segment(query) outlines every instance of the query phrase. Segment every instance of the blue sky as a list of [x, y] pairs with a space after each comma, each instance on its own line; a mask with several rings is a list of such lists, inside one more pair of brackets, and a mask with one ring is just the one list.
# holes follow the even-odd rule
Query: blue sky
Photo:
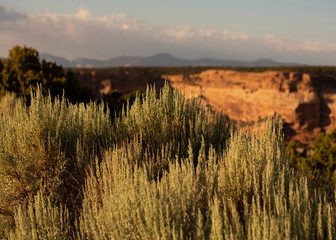
[[119, 1], [97, 0], [93, 1], [85, 0], [29, 0], [0, 0], [0, 56], [6, 56], [9, 49], [16, 44], [25, 44], [33, 46], [41, 52], [46, 52], [71, 59], [78, 57], [89, 57], [103, 59], [125, 55], [150, 55], [162, 52], [169, 52], [179, 57], [189, 58], [210, 57], [223, 59], [252, 60], [260, 58], [271, 58], [278, 61], [296, 62], [319, 65], [336, 65], [336, 0], [284, 0], [280, 1], [268, 0], [209, 0], [205, 1], [193, 0], [167, 1], [141, 0], [125, 0]]

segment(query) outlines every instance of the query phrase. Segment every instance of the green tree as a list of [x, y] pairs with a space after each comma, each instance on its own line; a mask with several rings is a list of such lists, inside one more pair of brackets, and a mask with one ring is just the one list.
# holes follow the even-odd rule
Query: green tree
[[35, 49], [26, 47], [14, 46], [9, 52], [9, 58], [2, 60], [3, 68], [2, 70], [1, 93], [3, 93], [7, 90], [8, 91], [15, 92], [22, 96], [27, 96], [30, 91], [30, 85], [34, 86], [38, 83], [44, 83], [39, 60], [39, 54]]
[[124, 95], [123, 94], [123, 93], [116, 89], [114, 89], [105, 94], [104, 94], [101, 100], [103, 101], [110, 110], [111, 117], [113, 120], [115, 116], [119, 116], [119, 113], [121, 113], [122, 109], [126, 110], [127, 104], [131, 106], [135, 100], [138, 95], [140, 97], [138, 98], [142, 101], [145, 94], [139, 91], [134, 91], [128, 94]]
[[298, 151], [299, 146], [297, 142], [293, 141], [289, 142], [287, 146], [286, 151], [290, 159], [290, 163], [293, 168], [297, 170], [303, 170], [307, 176], [308, 175], [310, 179], [312, 184], [319, 186], [333, 186], [336, 181], [336, 129], [329, 133], [330, 134], [321, 133], [314, 139], [313, 144], [311, 148], [306, 148], [302, 151]]
[[320, 182], [331, 184], [335, 182], [336, 158], [336, 130], [334, 130], [328, 134], [320, 133], [316, 138], [313, 143], [313, 153], [311, 157], [311, 169], [316, 179]]
[[[1, 58], [0, 59], [0, 83], [3, 83], [2, 82], [2, 76], [3, 64]], [[2, 89], [2, 84], [1, 84], [0, 89], [0, 93], [4, 91]]]
[[305, 149], [305, 147], [303, 151], [299, 151], [298, 149], [303, 148], [298, 142], [294, 140], [291, 140], [287, 145], [286, 149], [286, 153], [289, 157], [289, 162], [290, 166], [297, 170], [300, 169], [304, 168], [305, 170], [307, 167], [307, 149]]
[[[0, 59], [0, 73], [2, 72], [3, 68], [3, 64], [1, 58]], [[1, 74], [0, 75], [0, 80], [1, 78]]]
[[5, 59], [1, 60], [0, 71], [0, 93], [3, 94], [7, 91], [14, 92], [18, 95], [26, 97], [30, 95], [31, 87], [35, 91], [38, 83], [41, 86], [45, 94], [50, 90], [51, 96], [61, 95], [63, 94], [63, 90], [65, 90], [65, 94], [68, 99], [73, 102], [80, 101], [88, 102], [91, 97], [91, 93], [88, 89], [84, 89], [80, 87], [78, 82], [70, 71], [64, 71], [63, 67], [52, 62], [48, 62], [44, 60], [40, 61], [38, 51], [31, 47], [26, 47], [14, 46], [9, 52], [9, 57]]

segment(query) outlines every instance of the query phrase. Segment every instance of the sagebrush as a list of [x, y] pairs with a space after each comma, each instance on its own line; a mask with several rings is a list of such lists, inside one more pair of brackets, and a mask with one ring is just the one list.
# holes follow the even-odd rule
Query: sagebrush
[[31, 107], [26, 107], [24, 101], [8, 94], [1, 99], [0, 110], [0, 132], [1, 150], [0, 154], [1, 202], [0, 211], [4, 225], [2, 236], [12, 239], [248, 239], [332, 239], [336, 234], [335, 189], [332, 195], [310, 186], [306, 176], [295, 174], [290, 167], [284, 144], [281, 119], [277, 117], [268, 119], [266, 131], [254, 133], [236, 128], [223, 114], [213, 115], [195, 98], [187, 98], [177, 90], [171, 90], [167, 84], [158, 96], [154, 88], [149, 88], [143, 100], [139, 97], [118, 117], [112, 121], [104, 104], [71, 104], [65, 99], [43, 97], [40, 90], [33, 94]]

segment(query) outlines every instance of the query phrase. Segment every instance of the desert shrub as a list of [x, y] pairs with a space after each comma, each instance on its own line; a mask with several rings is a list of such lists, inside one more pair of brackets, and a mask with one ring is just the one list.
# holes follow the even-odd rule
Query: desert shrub
[[309, 188], [307, 177], [296, 175], [290, 170], [283, 140], [281, 121], [277, 118], [267, 122], [266, 132], [254, 134], [238, 131], [232, 135], [228, 149], [221, 154], [212, 148], [206, 153], [204, 140], [198, 155], [198, 166], [194, 165], [193, 147], [189, 144], [188, 157], [183, 159], [169, 159], [169, 170], [165, 171], [160, 179], [154, 180], [149, 176], [147, 163], [137, 163], [136, 159], [141, 157], [141, 144], [137, 143], [125, 148], [116, 148], [107, 152], [96, 173], [91, 173], [87, 180], [84, 192], [83, 210], [79, 222], [79, 237], [83, 239], [332, 239], [336, 232], [335, 198], [328, 198], [324, 194]]
[[131, 107], [126, 109], [114, 123], [114, 136], [118, 139], [117, 142], [127, 142], [134, 139], [140, 140], [145, 147], [146, 153], [155, 158], [156, 154], [161, 151], [162, 147], [169, 146], [172, 157], [178, 156], [183, 157], [187, 156], [189, 140], [194, 150], [195, 162], [197, 159], [198, 151], [201, 146], [201, 140], [203, 136], [207, 150], [211, 144], [219, 152], [224, 149], [230, 136], [230, 132], [234, 130], [233, 125], [225, 115], [221, 113], [213, 115], [201, 105], [201, 102], [195, 98], [188, 99], [178, 90], [171, 90], [166, 82], [165, 87], [161, 90], [158, 97], [155, 87], [149, 88], [142, 100], [138, 96]]
[[[213, 116], [194, 99], [187, 100], [179, 91], [172, 91], [166, 86], [157, 99], [155, 88], [149, 89], [143, 99], [137, 98], [132, 106], [124, 111], [112, 124], [108, 112], [104, 112], [104, 104], [73, 105], [62, 99], [44, 98], [39, 90], [33, 97], [30, 108], [10, 94], [1, 99], [0, 110], [0, 212], [4, 217], [0, 219], [7, 227], [14, 218], [11, 237], [19, 238], [29, 232], [39, 231], [43, 234], [47, 234], [52, 224], [69, 222], [68, 227], [55, 232], [57, 238], [94, 239], [333, 239], [336, 234], [336, 194], [334, 186], [328, 193], [322, 189], [315, 189], [304, 172], [295, 172], [290, 167], [284, 144], [281, 119], [277, 117], [267, 120], [265, 132], [252, 133], [247, 130], [231, 130], [230, 123], [223, 115]], [[40, 191], [41, 185], [46, 196], [42, 196]], [[55, 236], [42, 235], [46, 240]], [[45, 223], [36, 219], [51, 219]]]
[[26, 205], [18, 206], [15, 210], [14, 216], [15, 220], [15, 229], [9, 234], [9, 239], [22, 240], [29, 240], [34, 239], [38, 240], [51, 239], [69, 239], [71, 236], [71, 232], [69, 216], [67, 209], [61, 206], [60, 207], [54, 206], [51, 202], [50, 198], [43, 195], [43, 191], [39, 191], [30, 202]]
[[68, 205], [70, 211], [74, 210], [76, 205], [80, 204], [81, 185], [85, 178], [86, 165], [90, 164], [91, 156], [98, 155], [100, 150], [111, 142], [111, 124], [109, 113], [104, 111], [103, 107], [94, 103], [86, 104], [71, 104], [64, 98], [56, 98], [52, 100], [51, 96], [44, 97], [39, 88], [36, 93], [32, 93], [31, 106], [27, 107], [22, 99], [18, 99], [11, 94], [1, 97], [0, 118], [0, 177], [1, 181], [0, 198], [0, 213], [8, 218], [13, 216], [14, 207], [25, 202], [29, 198], [33, 197], [41, 185], [45, 185], [48, 193], [53, 201]]
[[[215, 180], [216, 169], [214, 168], [216, 159], [214, 157], [205, 162], [205, 151], [203, 142], [199, 161], [204, 163], [198, 165], [195, 170], [191, 145], [189, 145], [189, 157], [180, 163], [179, 159], [169, 159], [169, 171], [164, 172], [162, 177], [156, 181], [148, 176], [148, 167], [136, 163], [130, 156], [137, 158], [141, 152], [141, 146], [139, 142], [134, 148], [118, 148], [108, 152], [105, 157], [96, 174], [92, 174], [88, 177], [84, 193], [83, 210], [80, 220], [80, 238], [85, 239], [181, 239], [185, 238], [197, 240], [197, 236], [203, 236], [203, 218], [202, 214], [206, 214], [208, 199], [211, 199], [216, 187]], [[215, 156], [215, 151], [211, 149], [210, 154]]]
[[335, 207], [335, 197], [327, 198], [325, 194], [312, 188], [308, 183], [307, 177], [303, 175], [295, 175], [293, 170], [289, 168], [289, 159], [286, 153], [281, 128], [281, 121], [277, 119], [272, 123], [269, 119], [265, 132], [258, 136], [240, 132], [231, 138], [229, 148], [223, 163], [224, 168], [219, 168], [219, 187], [218, 192], [211, 205], [211, 230], [210, 239], [333, 239], [336, 233], [334, 226], [336, 220]]
[[220, 162], [219, 179], [219, 194], [235, 208], [242, 212], [244, 211], [244, 200], [250, 205], [254, 196], [259, 196], [266, 197], [273, 191], [274, 183], [280, 178], [282, 169], [288, 169], [288, 160], [284, 150], [282, 131], [282, 123], [278, 117], [274, 119], [268, 119], [266, 123], [266, 130], [262, 133], [253, 134], [246, 132], [239, 131], [231, 137], [228, 149], [225, 154], [225, 158]]

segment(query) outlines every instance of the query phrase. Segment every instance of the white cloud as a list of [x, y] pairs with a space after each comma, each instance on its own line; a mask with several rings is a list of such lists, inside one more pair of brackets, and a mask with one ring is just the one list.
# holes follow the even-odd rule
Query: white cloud
[[304, 43], [303, 41], [302, 48], [305, 50], [316, 52], [323, 51], [331, 51], [336, 52], [336, 44], [325, 43], [325, 44], [318, 42], [309, 41], [305, 41]]
[[85, 20], [86, 19], [90, 19], [92, 14], [91, 15], [91, 11], [83, 8], [80, 8], [77, 14], [75, 15], [77, 18]]
[[201, 29], [198, 31], [200, 36], [224, 40], [239, 41], [246, 41], [250, 39], [250, 36], [243, 32], [232, 32], [225, 30], [221, 31], [217, 29]]
[[270, 46], [278, 50], [278, 51], [297, 52], [303, 51], [304, 52], [336, 52], [336, 43], [325, 43], [313, 41], [295, 42], [288, 39], [277, 37], [273, 35], [266, 35], [262, 37], [261, 36], [260, 40], [269, 46]]
[[260, 41], [267, 46], [268, 46], [277, 50], [278, 51], [285, 51], [290, 52], [297, 51], [301, 50], [301, 44], [297, 42], [290, 41], [290, 40], [274, 36], [275, 35], [266, 35], [259, 38]]
[[137, 20], [132, 17], [126, 14], [120, 13], [122, 14], [111, 14], [107, 16], [97, 17], [99, 18], [92, 19], [92, 21], [102, 25], [109, 29], [113, 30], [114, 29], [126, 29], [124, 30], [131, 29], [136, 30], [138, 27]]
[[327, 52], [336, 52], [336, 44], [332, 43], [326, 44], [311, 41], [297, 42], [271, 35], [267, 35], [259, 37], [242, 32], [235, 32], [217, 29], [199, 29], [189, 26], [177, 26], [157, 25], [138, 20], [127, 14], [122, 13], [96, 17], [88, 9], [80, 8], [77, 13], [73, 15], [52, 13], [48, 12], [40, 14], [26, 14], [0, 7], [0, 29], [1, 33], [0, 44], [0, 56], [5, 56], [10, 48], [16, 44], [32, 46], [40, 51], [69, 58], [82, 57], [88, 57], [104, 59], [124, 55], [149, 55], [161, 52], [169, 52], [180, 57], [214, 57], [218, 58], [253, 59], [261, 57], [267, 57], [285, 59], [305, 59], [304, 54]]

